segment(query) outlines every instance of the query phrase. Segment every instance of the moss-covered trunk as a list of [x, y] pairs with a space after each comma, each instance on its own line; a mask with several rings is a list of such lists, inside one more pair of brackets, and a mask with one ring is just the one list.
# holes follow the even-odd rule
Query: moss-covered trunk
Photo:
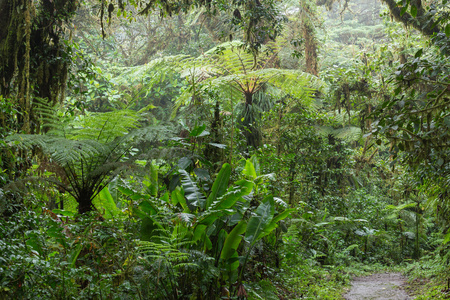
[[305, 49], [305, 58], [306, 72], [312, 74], [316, 76], [318, 75], [317, 50], [317, 42], [315, 36], [315, 31], [312, 22], [313, 13], [308, 3], [301, 1], [300, 2], [302, 8], [301, 19], [301, 30], [304, 41]]
[[[18, 132], [34, 134], [41, 132], [41, 119], [36, 112], [36, 99], [46, 99], [45, 102], [52, 106], [64, 98], [64, 90], [69, 66], [71, 62], [71, 56], [63, 42], [67, 33], [66, 22], [70, 20], [80, 1], [76, 0], [0, 0], [0, 94], [3, 103], [7, 103], [9, 109], [0, 111], [1, 137]], [[14, 156], [21, 156], [23, 161], [28, 161], [30, 156], [27, 152], [17, 152], [7, 156], [3, 155], [0, 160], [0, 169], [16, 170], [15, 175], [27, 168], [28, 164], [18, 164]]]
[[39, 1], [25, 0], [0, 0], [0, 95], [14, 102], [15, 109], [19, 112], [16, 127], [27, 133], [39, 132], [39, 125], [38, 118], [34, 113], [33, 98], [36, 97], [49, 99], [48, 103], [53, 105], [63, 98], [63, 93], [68, 71], [68, 66], [71, 62], [70, 54], [62, 41], [65, 37], [67, 30], [64, 25], [71, 17], [75, 11], [79, 1], [73, 0], [43, 0]]

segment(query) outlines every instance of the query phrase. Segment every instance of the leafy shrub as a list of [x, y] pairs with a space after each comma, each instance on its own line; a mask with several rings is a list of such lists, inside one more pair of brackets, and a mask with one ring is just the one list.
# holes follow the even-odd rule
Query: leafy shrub
[[130, 275], [133, 267], [135, 247], [129, 235], [113, 221], [105, 221], [98, 215], [92, 215], [81, 216], [76, 219], [61, 215], [57, 215], [47, 210], [40, 214], [27, 210], [15, 214], [13, 218], [0, 220], [0, 259], [1, 263], [0, 272], [0, 296], [13, 299], [66, 299], [125, 298], [131, 295], [136, 295], [137, 291]]

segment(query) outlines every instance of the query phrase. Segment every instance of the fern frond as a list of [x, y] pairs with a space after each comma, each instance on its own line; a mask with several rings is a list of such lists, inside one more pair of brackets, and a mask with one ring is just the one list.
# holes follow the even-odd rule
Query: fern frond
[[183, 222], [187, 224], [191, 224], [195, 217], [195, 215], [187, 213], [178, 213], [177, 216], [178, 219]]
[[34, 113], [37, 117], [38, 120], [41, 124], [41, 128], [45, 131], [52, 128], [57, 128], [60, 123], [59, 117], [57, 111], [58, 113], [57, 105], [52, 105], [48, 99], [44, 98], [34, 97], [33, 100], [33, 109]]
[[316, 129], [318, 134], [322, 136], [326, 136], [331, 135], [335, 137], [336, 138], [347, 141], [347, 142], [351, 142], [359, 140], [362, 136], [362, 132], [361, 128], [353, 126], [347, 126], [340, 128], [335, 129], [335, 128], [328, 126], [315, 126]]
[[345, 124], [349, 123], [349, 114], [353, 119], [353, 117], [357, 117], [359, 114], [359, 112], [357, 111], [352, 110], [348, 111], [343, 111], [339, 112], [338, 110], [333, 111], [333, 112], [328, 114], [334, 121], [340, 124]]
[[332, 134], [337, 138], [350, 142], [359, 140], [362, 136], [362, 132], [361, 128], [353, 126], [346, 126], [346, 127], [335, 129]]
[[44, 154], [49, 155], [54, 161], [62, 166], [65, 166], [70, 163], [86, 158], [94, 157], [99, 154], [107, 151], [109, 148], [105, 145], [96, 141], [90, 140], [70, 140], [60, 137], [48, 135], [17, 134], [16, 134], [7, 138], [7, 142], [9, 142], [11, 146], [14, 145], [22, 149], [30, 150], [36, 147], [40, 148]]
[[177, 55], [175, 56], [166, 56], [161, 58], [155, 59], [151, 61], [146, 64], [137, 66], [117, 68], [116, 71], [119, 75], [118, 75], [110, 80], [113, 83], [120, 86], [128, 86], [132, 85], [136, 83], [136, 79], [139, 79], [147, 84], [150, 83], [163, 81], [167, 72], [179, 71], [187, 64], [190, 59], [187, 55]]
[[179, 263], [174, 266], [174, 268], [178, 269], [185, 268], [183, 269], [192, 268], [199, 268], [199, 266], [197, 264], [193, 263]]
[[304, 105], [314, 108], [313, 104], [314, 102], [313, 96], [314, 92], [324, 89], [324, 83], [319, 79], [313, 75], [296, 70], [283, 70], [265, 67], [267, 57], [260, 56], [256, 58], [251, 54], [242, 49], [242, 43], [237, 41], [222, 44], [208, 51], [203, 55], [194, 60], [190, 61], [190, 65], [186, 66], [181, 76], [187, 78], [190, 83], [190, 88], [185, 89], [175, 101], [173, 117], [179, 106], [188, 104], [194, 97], [203, 96], [208, 99], [208, 91], [213, 90], [219, 93], [222, 99], [229, 99], [232, 108], [238, 102], [244, 100], [244, 94], [249, 93], [255, 94], [259, 90], [268, 85], [272, 86], [282, 91], [286, 95], [300, 99]]
[[123, 136], [130, 132], [130, 130], [137, 128], [139, 121], [141, 117], [138, 112], [126, 109], [102, 113], [92, 113], [86, 116], [80, 116], [71, 124], [75, 130], [66, 131], [66, 135], [69, 139], [78, 140], [95, 140], [104, 143], [110, 142], [116, 138]]

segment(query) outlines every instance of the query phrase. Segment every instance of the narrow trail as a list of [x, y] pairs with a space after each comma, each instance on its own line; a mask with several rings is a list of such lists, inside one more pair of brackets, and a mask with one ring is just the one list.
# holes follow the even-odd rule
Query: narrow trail
[[407, 300], [414, 299], [414, 297], [408, 295], [402, 288], [402, 286], [405, 282], [405, 278], [399, 273], [382, 273], [378, 274], [374, 274], [369, 276], [353, 278], [352, 285], [350, 291], [344, 295], [344, 299], [349, 300]]

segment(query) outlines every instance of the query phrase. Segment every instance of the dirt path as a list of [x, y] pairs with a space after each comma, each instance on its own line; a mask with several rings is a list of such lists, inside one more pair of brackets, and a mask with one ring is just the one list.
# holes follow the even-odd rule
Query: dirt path
[[410, 296], [400, 287], [405, 283], [405, 278], [399, 273], [382, 273], [380, 274], [376, 274], [364, 277], [358, 277], [353, 280], [351, 289], [348, 293], [344, 295], [344, 299], [349, 300], [376, 300], [374, 299], [383, 300], [408, 300], [415, 298]]

